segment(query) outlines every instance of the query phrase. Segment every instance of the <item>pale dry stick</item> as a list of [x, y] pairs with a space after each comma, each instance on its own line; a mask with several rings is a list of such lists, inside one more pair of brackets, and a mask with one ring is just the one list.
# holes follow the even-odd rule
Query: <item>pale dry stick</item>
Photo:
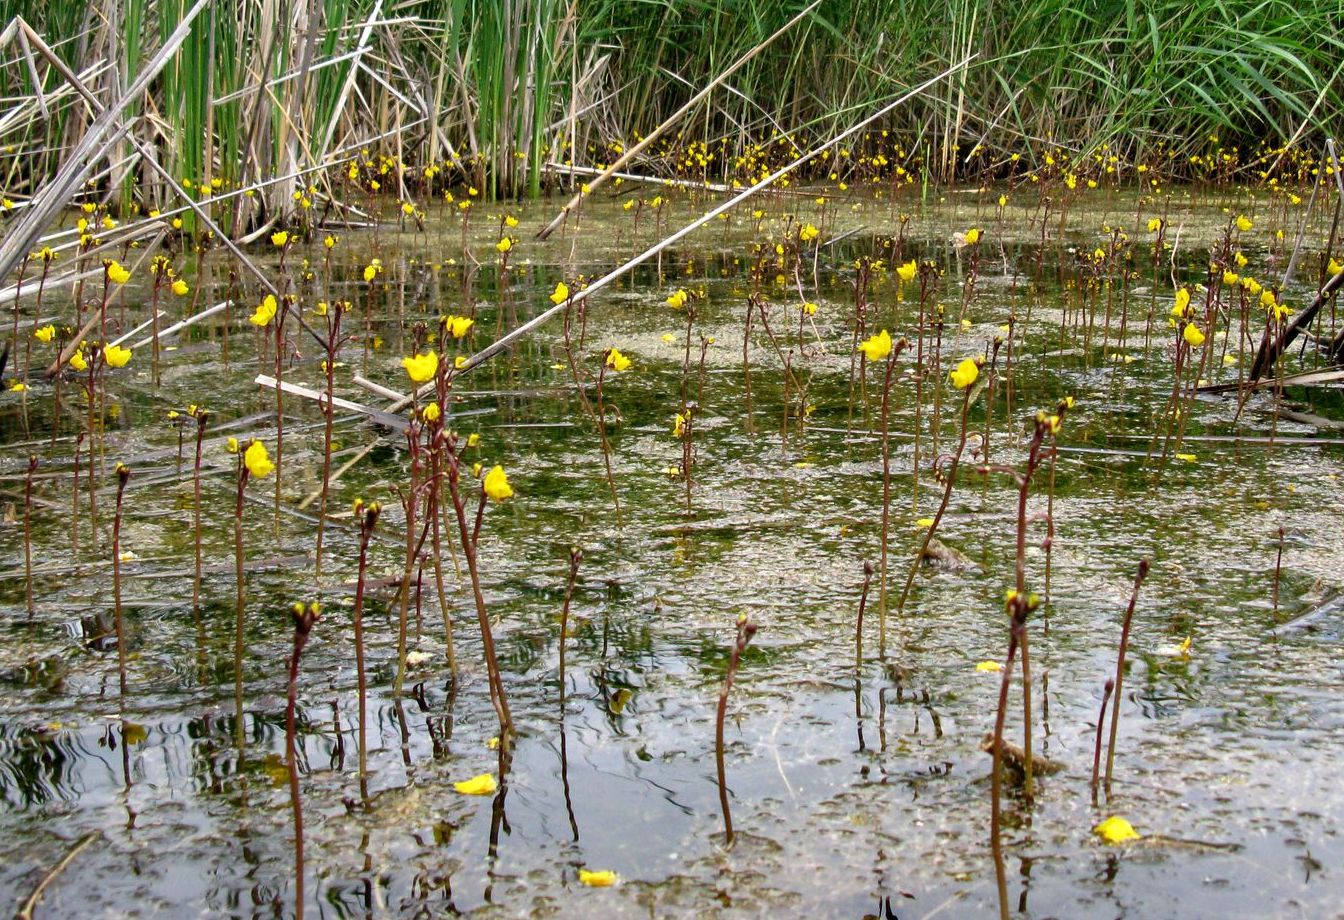
[[537, 239], [545, 240], [558, 228], [586, 194], [590, 195], [612, 175], [648, 147], [669, 128], [695, 107], [718, 86], [816, 8], [822, 0], [814, 1], [770, 36], [747, 52], [701, 90], [639, 142], [627, 150], [613, 163], [589, 183], [586, 192], [582, 191], [572, 196], [547, 226], [537, 234]]
[[93, 831], [80, 838], [70, 849], [61, 860], [52, 867], [44, 876], [16, 914], [14, 920], [33, 920], [33, 913], [35, 908], [40, 901], [44, 892], [56, 878], [82, 850], [101, 836], [101, 832]]
[[[457, 371], [459, 375], [473, 369], [505, 349], [516, 340], [529, 334], [572, 305], [584, 300], [698, 229], [816, 157], [826, 150], [858, 132], [920, 94], [949, 75], [963, 68], [978, 55], [973, 55], [911, 89], [871, 115], [777, 170], [732, 198], [721, 204], [585, 287], [572, 293], [568, 298], [506, 334], [467, 359]], [[388, 407], [387, 412], [394, 413], [409, 405], [412, 398], [408, 396]], [[424, 385], [417, 391], [417, 395], [429, 395], [433, 386], [432, 382]]]
[[553, 172], [567, 172], [573, 175], [593, 176], [606, 174], [614, 178], [641, 183], [690, 189], [694, 190], [727, 193], [734, 191], [730, 185], [681, 179], [655, 177], [623, 172], [609, 172], [593, 168], [552, 162], [544, 165], [545, 170]]
[[[168, 64], [188, 37], [194, 20], [209, 4], [211, 0], [197, 0], [154, 56], [146, 62], [124, 95], [107, 108], [99, 101], [95, 110], [99, 113], [57, 173], [34, 198], [32, 204], [0, 244], [0, 277], [5, 277], [28, 251], [32, 242], [65, 204], [96, 162], [130, 131], [130, 121], [118, 125], [125, 110], [144, 95], [150, 84]], [[69, 69], [26, 22], [17, 18], [10, 26], [24, 31], [27, 37], [65, 77]]]

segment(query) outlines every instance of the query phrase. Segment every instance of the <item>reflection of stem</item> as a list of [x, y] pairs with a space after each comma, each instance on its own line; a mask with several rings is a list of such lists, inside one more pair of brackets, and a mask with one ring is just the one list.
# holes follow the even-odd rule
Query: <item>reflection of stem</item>
[[406, 670], [407, 638], [407, 625], [409, 609], [411, 579], [417, 554], [415, 528], [418, 497], [419, 447], [419, 425], [413, 421], [407, 429], [407, 438], [410, 455], [410, 476], [408, 489], [404, 500], [406, 539], [405, 559], [398, 600], [399, 609], [398, 632], [398, 668], [394, 684], [394, 696], [399, 698], [402, 692]]
[[728, 698], [742, 653], [755, 634], [758, 627], [743, 614], [738, 618], [736, 626], [736, 636], [718, 705], [716, 721], [716, 737], [715, 750], [720, 802], [725, 827], [726, 845], [731, 847], [735, 839], [728, 798], [724, 757], [724, 728]]
[[598, 373], [595, 396], [596, 404], [596, 415], [601, 447], [603, 454], [607, 482], [611, 493], [617, 526], [621, 526], [621, 512], [619, 498], [616, 487], [612, 468], [610, 443], [607, 434], [605, 420], [605, 410], [603, 402], [603, 386], [607, 364], [605, 359]]
[[857, 615], [855, 635], [856, 661], [856, 673], [862, 669], [862, 637], [863, 619], [868, 597], [869, 590], [874, 571], [873, 566], [868, 562], [864, 562], [864, 578]]
[[208, 415], [206, 410], [198, 408], [196, 413], [197, 431], [193, 472], [193, 514], [194, 550], [193, 609], [199, 610], [203, 560], [201, 512], [201, 502], [202, 494], [201, 473], [203, 441]]

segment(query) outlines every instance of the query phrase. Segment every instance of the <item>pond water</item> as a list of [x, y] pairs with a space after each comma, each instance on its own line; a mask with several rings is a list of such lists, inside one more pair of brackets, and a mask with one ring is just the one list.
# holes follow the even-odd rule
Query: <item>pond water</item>
[[[155, 387], [147, 347], [109, 374], [97, 532], [89, 531], [87, 478], [72, 546], [72, 459], [86, 404], [68, 380], [58, 423], [52, 383], [0, 396], [5, 524], [1, 528], [0, 889], [15, 906], [89, 834], [45, 892], [35, 916], [293, 915], [293, 832], [285, 755], [285, 697], [293, 601], [323, 602], [299, 675], [298, 761], [306, 822], [306, 913], [318, 916], [974, 916], [998, 909], [989, 845], [990, 761], [980, 742], [993, 725], [1001, 677], [976, 665], [1006, 655], [1005, 589], [1013, 586], [1017, 483], [964, 462], [937, 537], [962, 555], [961, 565], [921, 568], [904, 612], [893, 609], [922, 532], [943, 494], [929, 463], [957, 445], [958, 399], [946, 370], [985, 349], [1014, 315], [1012, 368], [1001, 352], [989, 426], [992, 463], [1021, 467], [1034, 413], [1077, 398], [1029, 498], [1028, 584], [1044, 594], [1046, 510], [1053, 520], [1048, 604], [1030, 620], [1036, 748], [1064, 768], [1039, 780], [1034, 800], [1007, 786], [1004, 831], [1011, 908], [1026, 917], [1335, 917], [1344, 898], [1344, 704], [1339, 612], [1280, 630], [1344, 588], [1341, 408], [1338, 390], [1288, 388], [1282, 405], [1326, 419], [1315, 428], [1276, 413], [1273, 395], [1198, 397], [1179, 448], [1150, 447], [1172, 387], [1171, 275], [1197, 282], [1232, 212], [1263, 211], [1240, 245], [1256, 275], [1280, 276], [1300, 220], [1307, 230], [1302, 264], [1314, 265], [1330, 225], [1245, 190], [1180, 190], [1160, 205], [1098, 190], [1041, 228], [1038, 209], [1014, 202], [998, 217], [997, 190], [893, 201], [857, 195], [818, 212], [811, 198], [776, 198], [707, 228], [592, 298], [578, 358], [595, 376], [605, 349], [618, 346], [633, 367], [604, 379], [616, 515], [597, 429], [583, 413], [556, 321], [456, 382], [458, 431], [482, 435], [466, 459], [505, 465], [516, 496], [486, 509], [479, 565], [518, 735], [494, 796], [461, 796], [452, 783], [502, 768], [470, 586], [447, 571], [461, 677], [452, 682], [429, 568], [410, 630], [417, 663], [397, 699], [396, 586], [404, 561], [405, 438], [338, 414], [336, 465], [371, 447], [335, 484], [322, 577], [313, 573], [314, 508], [297, 507], [321, 482], [322, 415], [314, 402], [287, 396], [281, 510], [269, 478], [248, 486], [243, 745], [235, 723], [232, 435], [275, 443], [274, 393], [253, 383], [273, 362], [246, 316], [261, 295], [245, 285], [244, 303], [172, 340]], [[493, 247], [503, 209], [484, 205], [465, 232], [455, 208], [431, 212], [428, 231], [344, 231], [326, 269], [320, 241], [289, 252], [287, 272], [306, 254], [317, 277], [300, 302], [349, 298], [355, 305], [336, 377], [338, 396], [380, 407], [387, 402], [350, 382], [354, 373], [403, 391], [414, 322], [470, 311], [478, 318], [464, 355], [543, 309], [557, 280], [596, 277], [704, 209], [703, 199], [670, 192], [659, 226], [600, 196], [565, 234], [534, 242], [554, 204], [521, 207], [511, 270], [501, 279]], [[891, 392], [891, 595], [886, 654], [879, 655], [875, 590], [856, 667], [854, 631], [865, 562], [878, 562], [882, 489], [879, 369], [852, 385], [856, 257], [937, 261], [948, 321], [917, 404], [913, 352], [900, 356]], [[753, 324], [748, 393], [742, 358], [752, 240], [784, 240], [789, 212], [825, 228], [799, 279], [818, 312], [800, 323], [798, 289], [767, 274], [760, 288], [780, 350]], [[352, 601], [359, 535], [348, 510], [355, 497], [386, 503], [369, 557], [370, 777], [358, 779]], [[1134, 614], [1112, 790], [1094, 806], [1089, 789], [1095, 723], [1139, 559], [1153, 560]], [[214, 412], [204, 448], [204, 598], [194, 609], [191, 450], [167, 415], [195, 403]], [[715, 710], [739, 614], [759, 625], [728, 702], [725, 759], [736, 844], [725, 847], [714, 754]], [[687, 386], [698, 395], [689, 515], [672, 419], [681, 404], [687, 316], [664, 302], [677, 287], [700, 290]], [[111, 522], [118, 460], [131, 466], [122, 536], [128, 687], [121, 695], [112, 614]], [[868, 324], [914, 338], [918, 289], [881, 272], [869, 287]], [[1131, 236], [1133, 278], [1089, 298], [1090, 255], [1116, 224]], [[204, 307], [228, 296], [228, 265], [222, 252], [177, 262]], [[573, 602], [563, 706], [558, 690], [559, 617], [572, 545], [584, 550]], [[287, 380], [320, 389], [322, 351], [292, 323]], [[30, 453], [40, 457], [31, 503], [34, 614], [24, 599], [24, 481]], [[1154, 287], [1148, 218], [1165, 213], [1177, 253]], [[142, 269], [108, 315], [126, 329], [148, 316]], [[1110, 847], [1091, 828], [1111, 814], [1127, 817], [1143, 838]], [[1235, 336], [1213, 382], [1235, 381], [1250, 365]], [[42, 313], [69, 322], [69, 290], [48, 294]], [[1006, 735], [1021, 742], [1020, 680], [1014, 681]], [[582, 885], [579, 869], [616, 871], [611, 888]], [[952, 234], [983, 226], [977, 262]], [[1314, 267], [1288, 289], [1291, 304], [1310, 300]], [[987, 427], [983, 394], [969, 412], [973, 431]], [[374, 255], [385, 268], [374, 285], [358, 279]], [[278, 274], [273, 250], [254, 255]], [[1125, 304], [1128, 340], [1115, 344]]]

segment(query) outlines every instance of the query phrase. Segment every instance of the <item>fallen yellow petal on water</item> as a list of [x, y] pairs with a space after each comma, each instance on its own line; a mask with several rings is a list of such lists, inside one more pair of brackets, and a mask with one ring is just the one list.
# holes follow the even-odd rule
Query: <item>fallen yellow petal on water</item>
[[1197, 461], [1197, 455], [1190, 453], [1177, 453], [1175, 455], [1176, 459], [1186, 462], [1192, 463]]
[[917, 520], [916, 523], [917, 528], [924, 529], [932, 527], [934, 523], [934, 519], [925, 517]]
[[497, 782], [492, 774], [485, 773], [464, 781], [454, 782], [454, 788], [458, 793], [466, 795], [489, 795], [495, 792], [498, 787]]
[[1119, 844], [1134, 840], [1141, 839], [1139, 835], [1128, 821], [1118, 816], [1111, 816], [1094, 827], [1093, 832], [1102, 838], [1107, 844]]
[[579, 879], [582, 884], [592, 887], [609, 887], [617, 883], [618, 877], [614, 871], [606, 870], [591, 871], [586, 869], [579, 869]]
[[976, 670], [980, 672], [997, 672], [1002, 671], [1003, 667], [999, 661], [995, 660], [986, 660], [979, 662], [976, 666]]

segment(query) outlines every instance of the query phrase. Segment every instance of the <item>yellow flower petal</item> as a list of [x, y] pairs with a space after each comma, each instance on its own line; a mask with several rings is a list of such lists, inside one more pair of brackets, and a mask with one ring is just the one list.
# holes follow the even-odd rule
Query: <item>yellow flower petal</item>
[[464, 781], [454, 782], [454, 788], [458, 793], [466, 795], [489, 795], [495, 792], [498, 787], [498, 783], [492, 774], [485, 773]]
[[600, 870], [592, 871], [585, 869], [580, 869], [578, 874], [580, 883], [590, 887], [610, 887], [617, 882], [619, 876], [612, 870]]
[[1102, 838], [1106, 843], [1115, 845], [1134, 840], [1141, 839], [1139, 835], [1128, 821], [1117, 816], [1111, 816], [1094, 827], [1093, 832]]

